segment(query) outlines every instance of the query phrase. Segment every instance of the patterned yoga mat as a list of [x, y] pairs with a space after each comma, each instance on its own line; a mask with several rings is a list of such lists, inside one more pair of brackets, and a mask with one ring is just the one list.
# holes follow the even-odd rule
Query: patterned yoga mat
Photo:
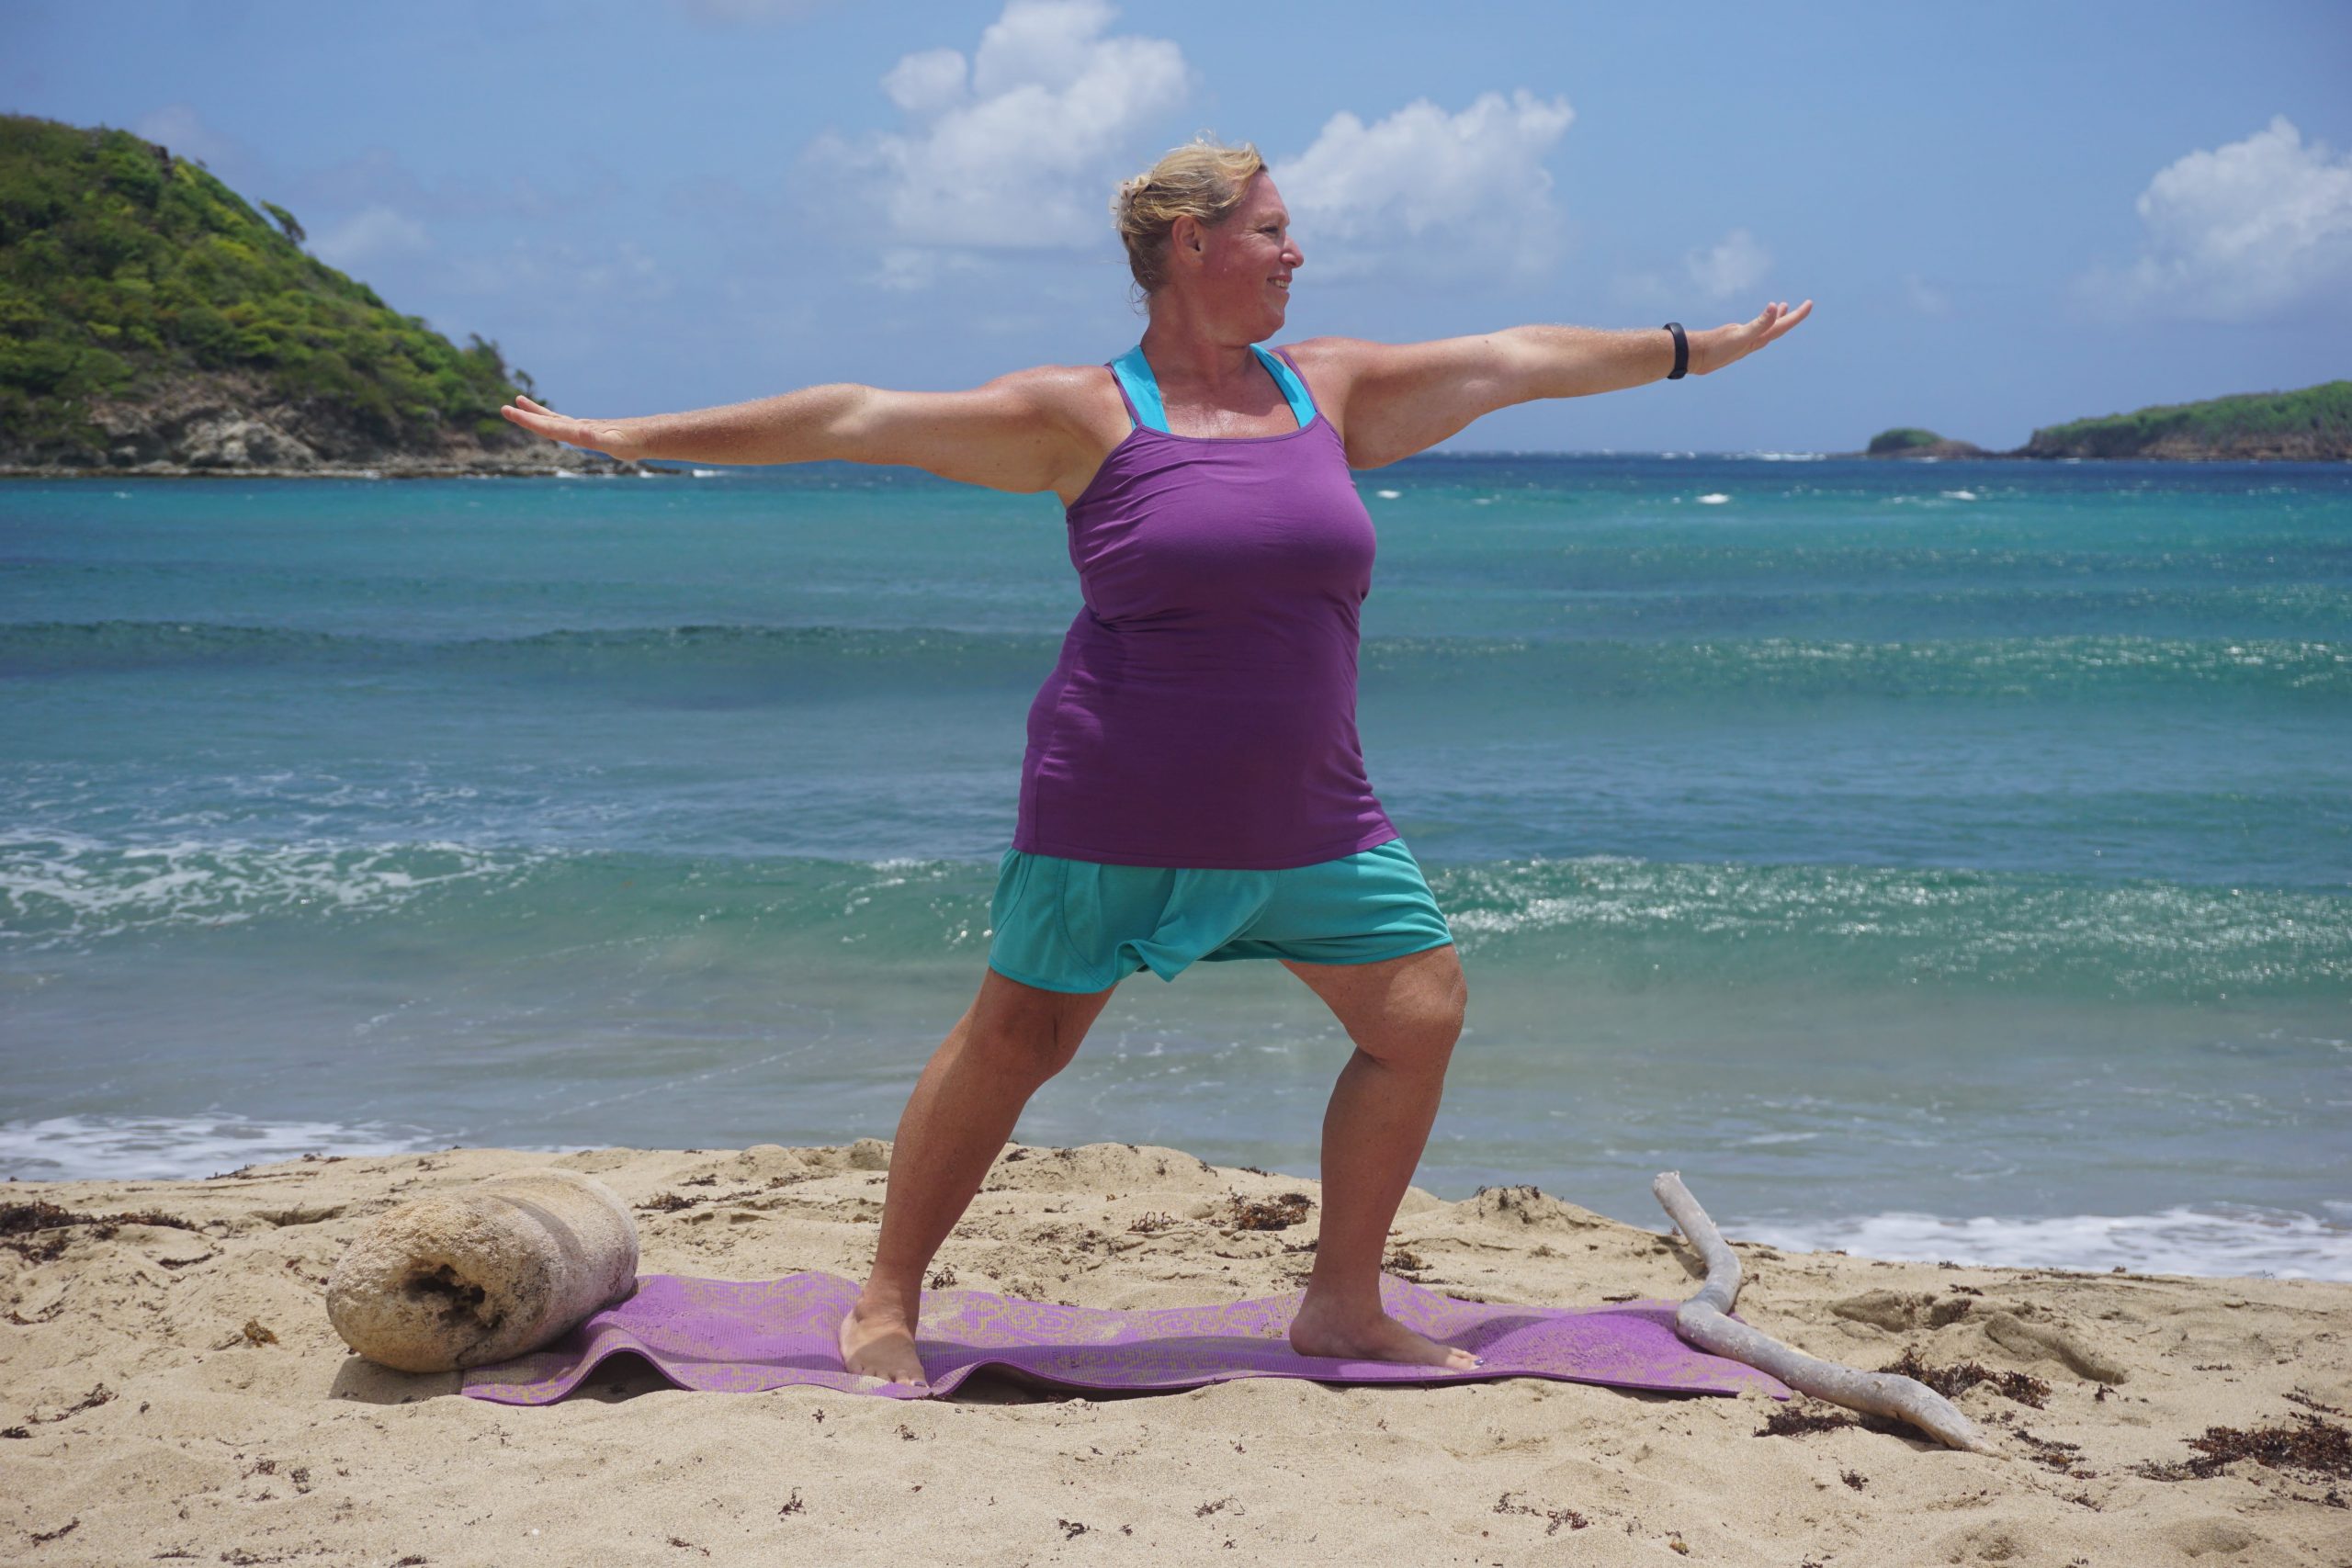
[[[1792, 1391], [1770, 1374], [1685, 1345], [1672, 1327], [1677, 1302], [1651, 1299], [1583, 1310], [1464, 1302], [1385, 1274], [1380, 1280], [1385, 1311], [1414, 1330], [1486, 1357], [1486, 1365], [1471, 1371], [1297, 1355], [1284, 1337], [1304, 1292], [1211, 1306], [1121, 1310], [1061, 1306], [968, 1290], [923, 1292], [916, 1345], [934, 1394], [947, 1394], [975, 1371], [990, 1367], [1054, 1385], [1091, 1390], [1181, 1390], [1246, 1376], [1296, 1376], [1340, 1383], [1435, 1383], [1531, 1376], [1645, 1390], [1730, 1395], [1750, 1387], [1784, 1399]], [[662, 1275], [640, 1275], [636, 1292], [539, 1352], [464, 1371], [460, 1391], [476, 1398], [520, 1405], [559, 1401], [611, 1355], [634, 1352], [684, 1389], [751, 1393], [797, 1383], [895, 1398], [926, 1398], [925, 1392], [847, 1372], [838, 1353], [837, 1326], [860, 1288], [845, 1278], [813, 1270], [770, 1281], [738, 1281]]]

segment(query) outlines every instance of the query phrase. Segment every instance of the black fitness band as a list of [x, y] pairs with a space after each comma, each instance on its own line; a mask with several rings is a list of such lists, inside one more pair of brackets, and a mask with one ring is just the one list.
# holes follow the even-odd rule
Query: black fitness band
[[1681, 324], [1673, 321], [1664, 324], [1664, 329], [1672, 333], [1675, 348], [1674, 367], [1666, 378], [1671, 379], [1683, 378], [1687, 372], [1689, 355], [1687, 340]]

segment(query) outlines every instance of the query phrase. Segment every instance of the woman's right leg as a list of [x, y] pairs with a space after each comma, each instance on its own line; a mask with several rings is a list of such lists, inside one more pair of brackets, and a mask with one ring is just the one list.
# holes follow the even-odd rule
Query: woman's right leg
[[1116, 986], [1090, 993], [1056, 992], [1016, 982], [989, 968], [976, 998], [931, 1058], [903, 1111], [893, 1146], [876, 1258], [860, 1297], [839, 1327], [844, 1365], [854, 1372], [917, 1384], [926, 1381], [913, 1346], [923, 1276], [933, 1258], [968, 1206], [1035, 1090], [1069, 1063]]

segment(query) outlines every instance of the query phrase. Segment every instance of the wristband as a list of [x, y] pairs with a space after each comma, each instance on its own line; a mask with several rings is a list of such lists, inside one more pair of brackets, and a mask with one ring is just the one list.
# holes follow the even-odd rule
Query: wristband
[[1686, 374], [1689, 358], [1688, 344], [1683, 328], [1679, 322], [1670, 321], [1664, 324], [1664, 329], [1672, 333], [1675, 348], [1674, 365], [1667, 378], [1682, 378]]

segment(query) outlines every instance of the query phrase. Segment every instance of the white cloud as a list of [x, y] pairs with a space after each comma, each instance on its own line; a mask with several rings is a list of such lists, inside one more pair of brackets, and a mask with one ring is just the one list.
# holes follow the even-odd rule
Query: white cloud
[[1682, 258], [1679, 277], [1670, 281], [1653, 271], [1622, 272], [1612, 279], [1611, 290], [1617, 303], [1628, 307], [1689, 307], [1695, 299], [1709, 303], [1734, 299], [1756, 289], [1770, 271], [1771, 255], [1746, 227], [1736, 228], [1711, 245], [1691, 249]]
[[919, 288], [950, 265], [918, 260], [914, 249], [1095, 248], [1110, 235], [1108, 203], [1140, 130], [1184, 101], [1193, 75], [1174, 42], [1138, 36], [1102, 36], [1115, 14], [1105, 0], [1011, 0], [967, 62], [956, 49], [935, 49], [904, 56], [883, 79], [884, 91], [911, 123], [905, 130], [849, 140], [827, 131], [802, 152], [805, 175], [840, 187], [831, 199], [869, 209], [895, 254], [884, 263], [884, 287]]
[[356, 275], [361, 268], [384, 259], [428, 253], [433, 247], [431, 238], [422, 224], [393, 209], [375, 204], [337, 221], [323, 231], [310, 235], [308, 249], [322, 261], [340, 271]]
[[1952, 305], [1948, 293], [1915, 272], [1905, 275], [1904, 288], [1905, 302], [1917, 313], [1934, 318], [1951, 315]]
[[1542, 276], [1557, 260], [1561, 241], [1562, 216], [1548, 196], [1554, 183], [1542, 160], [1575, 118], [1565, 99], [1542, 100], [1522, 87], [1509, 98], [1490, 90], [1456, 116], [1422, 98], [1370, 125], [1345, 111], [1331, 116], [1304, 153], [1274, 163], [1270, 172], [1291, 213], [1309, 268], [1333, 279], [1387, 270], [1461, 275], [1466, 266], [1529, 280]]
[[477, 179], [465, 175], [441, 175], [428, 185], [385, 146], [368, 146], [339, 161], [298, 172], [278, 182], [287, 188], [282, 199], [300, 212], [315, 206], [332, 210], [373, 203], [437, 220], [502, 219], [539, 220], [567, 216], [616, 200], [622, 190], [618, 178], [593, 154], [566, 161], [576, 180], [567, 187], [543, 190], [521, 170], [509, 169]]
[[2114, 319], [2148, 315], [2229, 322], [2275, 317], [2297, 307], [2340, 302], [2352, 281], [2352, 156], [2332, 155], [2323, 141], [2304, 145], [2298, 129], [2283, 116], [2275, 116], [2267, 129], [2213, 151], [2195, 151], [2157, 173], [2135, 204], [2144, 230], [2143, 254], [2120, 274], [2097, 266], [2075, 282], [2076, 299], [2092, 313]]
[[882, 81], [886, 92], [900, 109], [917, 118], [933, 118], [960, 105], [967, 94], [967, 58], [957, 50], [943, 48], [904, 56]]
[[184, 101], [162, 107], [135, 121], [130, 129], [147, 141], [164, 146], [174, 157], [201, 160], [209, 170], [213, 163], [239, 157], [246, 152], [243, 144], [209, 126], [196, 108]]
[[446, 276], [446, 288], [462, 294], [526, 296], [542, 304], [620, 299], [632, 306], [670, 298], [675, 288], [655, 260], [631, 241], [585, 249], [568, 241], [532, 244], [516, 238], [503, 253], [454, 257]]
[[1745, 227], [1734, 230], [1712, 246], [1689, 253], [1684, 259], [1684, 270], [1694, 285], [1713, 300], [1748, 293], [1759, 284], [1770, 265], [1770, 256]]

